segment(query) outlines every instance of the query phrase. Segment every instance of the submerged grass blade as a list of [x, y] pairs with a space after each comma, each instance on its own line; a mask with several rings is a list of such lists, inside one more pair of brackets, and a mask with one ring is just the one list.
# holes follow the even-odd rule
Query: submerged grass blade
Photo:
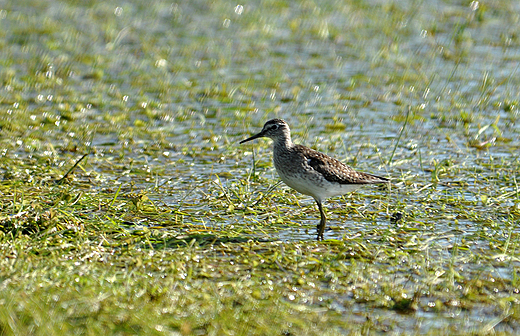
[[387, 165], [391, 166], [396, 150], [399, 144], [403, 133], [406, 127], [408, 122], [409, 116], [411, 110], [410, 106], [408, 106], [406, 115], [405, 120], [402, 126], [396, 142], [393, 149], [389, 159], [388, 160]]
[[81, 158], [77, 160], [73, 166], [63, 175], [64, 176], [55, 182], [55, 183], [60, 184], [66, 179], [69, 175], [79, 164], [82, 160], [90, 154], [91, 153], [85, 153]]

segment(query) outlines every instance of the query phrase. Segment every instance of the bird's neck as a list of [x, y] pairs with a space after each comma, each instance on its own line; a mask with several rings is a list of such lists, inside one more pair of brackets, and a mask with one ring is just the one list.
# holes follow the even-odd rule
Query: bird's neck
[[286, 136], [274, 139], [274, 146], [275, 150], [287, 150], [294, 146], [294, 145], [292, 142], [290, 135], [286, 135]]

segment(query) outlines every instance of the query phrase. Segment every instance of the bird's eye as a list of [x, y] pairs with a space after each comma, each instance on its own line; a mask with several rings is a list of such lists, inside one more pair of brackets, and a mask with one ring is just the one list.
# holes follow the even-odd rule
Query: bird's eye
[[280, 125], [275, 124], [273, 125], [272, 125], [270, 129], [273, 130], [277, 130], [279, 126]]

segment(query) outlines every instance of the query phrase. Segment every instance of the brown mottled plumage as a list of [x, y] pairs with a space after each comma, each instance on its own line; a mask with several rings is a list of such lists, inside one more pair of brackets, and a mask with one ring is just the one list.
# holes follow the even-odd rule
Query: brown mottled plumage
[[288, 124], [282, 119], [273, 119], [266, 122], [261, 132], [239, 143], [243, 143], [261, 137], [269, 137], [274, 141], [273, 152], [273, 159], [275, 167], [281, 179], [290, 187], [303, 194], [312, 196], [315, 200], [320, 211], [321, 219], [317, 228], [318, 234], [317, 239], [322, 240], [326, 222], [326, 217], [321, 203], [327, 198], [348, 193], [366, 184], [373, 184], [388, 183], [388, 179], [374, 175], [356, 171], [347, 165], [329, 156], [304, 146], [292, 143]]
[[309, 148], [301, 145], [295, 145], [295, 151], [300, 153], [307, 158], [309, 165], [323, 176], [328, 182], [343, 184], [367, 184], [374, 183], [374, 181], [381, 182], [381, 180], [389, 181], [387, 179], [374, 175], [353, 170], [352, 168], [333, 158]]

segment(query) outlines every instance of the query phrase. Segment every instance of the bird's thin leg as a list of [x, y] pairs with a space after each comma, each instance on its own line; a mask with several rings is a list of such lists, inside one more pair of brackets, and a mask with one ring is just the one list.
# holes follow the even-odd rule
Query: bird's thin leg
[[320, 222], [317, 227], [317, 239], [319, 242], [320, 238], [322, 241], [324, 237], [323, 235], [325, 227], [326, 221], [326, 216], [322, 206], [322, 204], [320, 200], [316, 200], [316, 202], [318, 206], [320, 212], [320, 216], [321, 216]]

